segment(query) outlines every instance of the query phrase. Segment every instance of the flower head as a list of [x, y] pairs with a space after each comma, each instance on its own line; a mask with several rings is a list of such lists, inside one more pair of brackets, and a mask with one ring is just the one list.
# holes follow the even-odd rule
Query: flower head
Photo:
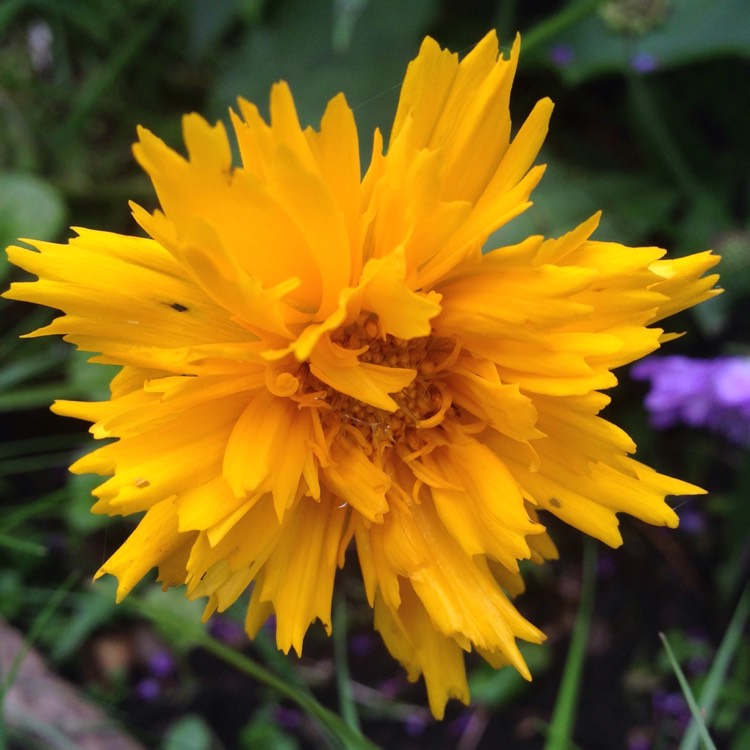
[[361, 179], [354, 117], [342, 95], [329, 102], [318, 131], [301, 128], [286, 84], [272, 88], [269, 123], [245, 100], [231, 117], [242, 161], [233, 167], [226, 129], [190, 114], [183, 120], [188, 159], [142, 128], [134, 154], [153, 181], [162, 209], [132, 208], [148, 239], [84, 230], [66, 246], [33, 241], [36, 251], [12, 247], [10, 257], [40, 280], [14, 285], [9, 296], [61, 308], [65, 314], [32, 335], [60, 333], [101, 362], [121, 365], [106, 403], [56, 402], [55, 412], [91, 421], [93, 436], [116, 439], [75, 463], [71, 470], [109, 476], [95, 492], [97, 514], [145, 514], [132, 535], [98, 571], [118, 577], [120, 599], [154, 566], [164, 587], [185, 584], [190, 597], [208, 597], [206, 615], [225, 609], [251, 588], [245, 628], [251, 636], [274, 614], [278, 647], [301, 651], [306, 629], [318, 618], [329, 631], [335, 571], [356, 554], [377, 630], [413, 681], [424, 674], [432, 712], [441, 717], [448, 697], [469, 700], [462, 652], [474, 649], [493, 665], [511, 664], [529, 677], [515, 640], [542, 641], [543, 634], [519, 614], [508, 597], [523, 589], [517, 562], [557, 556], [537, 513], [544, 510], [614, 546], [621, 543], [616, 513], [627, 512], [653, 524], [678, 524], [664, 496], [702, 491], [659, 474], [627, 456], [636, 448], [626, 434], [597, 415], [609, 399], [598, 391], [616, 385], [612, 370], [657, 349], [665, 334], [649, 324], [711, 296], [715, 276], [701, 277], [717, 260], [710, 252], [668, 261], [661, 249], [592, 241], [597, 216], [558, 240], [536, 237], [482, 254], [488, 235], [526, 209], [543, 168], [533, 167], [553, 105], [542, 99], [512, 139], [508, 104], [519, 44], [504, 59], [492, 32], [461, 61], [428, 38], [407, 71], [386, 153], [376, 131], [372, 161]]

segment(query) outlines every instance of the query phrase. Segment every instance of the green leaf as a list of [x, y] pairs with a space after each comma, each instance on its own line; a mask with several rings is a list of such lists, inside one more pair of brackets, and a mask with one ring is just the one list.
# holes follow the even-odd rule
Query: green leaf
[[299, 744], [295, 738], [290, 736], [280, 729], [267, 709], [263, 709], [254, 715], [252, 719], [242, 730], [240, 736], [240, 745], [243, 750], [298, 750]]
[[[521, 677], [519, 673], [513, 669], [506, 668], [497, 670], [487, 664], [483, 664], [469, 674], [469, 687], [473, 703], [481, 704], [494, 709], [506, 704], [526, 689], [529, 683]], [[538, 677], [542, 671], [546, 669], [550, 662], [551, 650], [545, 646], [530, 644], [519, 644], [520, 650], [532, 674]]]
[[603, 212], [599, 226], [594, 235], [593, 239], [637, 245], [667, 222], [671, 210], [679, 198], [674, 186], [661, 182], [646, 174], [628, 174], [621, 171], [585, 171], [560, 161], [544, 156], [539, 160], [548, 164], [547, 171], [532, 194], [533, 206], [491, 236], [486, 244], [488, 249], [518, 242], [532, 235], [541, 234], [548, 237], [558, 237], [570, 231], [599, 210]]
[[[54, 186], [40, 178], [28, 173], [18, 173], [0, 174], [0, 248], [4, 248], [21, 237], [28, 236], [45, 240], [54, 239], [64, 228], [66, 221], [66, 207], [62, 195]], [[7, 276], [8, 265], [3, 253], [0, 263], [0, 282]]]
[[335, 42], [338, 19], [331, 4], [310, 3], [306, 0], [288, 0], [279, 4], [266, 23], [246, 27], [244, 35], [234, 52], [227, 53], [211, 97], [211, 111], [218, 117], [224, 116], [228, 107], [235, 107], [237, 97], [241, 96], [258, 105], [262, 112], [266, 112], [270, 89], [273, 83], [283, 79], [290, 84], [301, 123], [317, 127], [329, 99], [343, 90], [355, 112], [364, 156], [368, 155], [374, 128], [388, 126], [394, 114], [399, 88], [408, 62], [416, 53], [433, 11], [432, 0], [415, 0], [407, 4], [397, 0], [370, 0], [355, 23], [348, 26], [345, 49], [338, 48]]
[[222, 35], [236, 22], [237, 10], [237, 0], [213, 0], [209, 3], [199, 0], [191, 0], [186, 4], [187, 36], [187, 44], [188, 52], [192, 57], [199, 58], [215, 47]]
[[196, 715], [187, 715], [177, 721], [170, 727], [161, 745], [162, 750], [209, 750], [214, 746], [210, 730], [202, 718]]
[[699, 719], [694, 718], [680, 745], [680, 750], [697, 750], [699, 737], [703, 735], [702, 721], [709, 723], [713, 709], [717, 702], [721, 690], [726, 681], [727, 674], [736, 658], [736, 653], [742, 642], [750, 612], [750, 585], [745, 590], [739, 602], [711, 668], [699, 697], [701, 710]]
[[663, 643], [666, 653], [686, 701], [687, 701], [693, 719], [698, 729], [698, 733], [703, 743], [706, 750], [717, 750], [709, 734], [700, 709], [688, 682], [679, 664], [676, 659], [666, 636], [662, 633], [660, 637]]

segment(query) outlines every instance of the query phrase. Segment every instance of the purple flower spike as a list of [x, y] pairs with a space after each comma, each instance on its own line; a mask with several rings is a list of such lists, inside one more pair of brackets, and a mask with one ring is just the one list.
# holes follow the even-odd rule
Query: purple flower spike
[[650, 357], [632, 368], [631, 372], [633, 379], [650, 381], [651, 388], [645, 399], [645, 405], [649, 412], [652, 425], [657, 428], [667, 428], [679, 424], [706, 428], [722, 434], [730, 440], [741, 445], [750, 446], [750, 358], [738, 357], [722, 357], [714, 359], [692, 359], [680, 356]]
[[718, 402], [725, 406], [741, 408], [747, 410], [750, 406], [750, 359], [740, 358], [727, 358], [719, 361], [723, 364], [716, 372], [714, 386]]

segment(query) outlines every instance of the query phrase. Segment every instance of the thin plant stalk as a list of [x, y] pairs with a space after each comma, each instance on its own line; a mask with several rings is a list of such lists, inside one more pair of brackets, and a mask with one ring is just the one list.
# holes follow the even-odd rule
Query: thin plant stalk
[[341, 715], [345, 722], [359, 733], [361, 729], [356, 704], [352, 691], [347, 652], [347, 613], [346, 602], [343, 594], [338, 594], [334, 602], [334, 612], [333, 643], [335, 659], [337, 688]]
[[[243, 654], [221, 643], [209, 635], [202, 626], [191, 628], [190, 637], [193, 644], [205, 649], [221, 660], [294, 702], [313, 718], [347, 750], [379, 750], [377, 746], [334, 713], [323, 706], [308, 692], [282, 679]], [[152, 605], [134, 600], [129, 602], [130, 606], [143, 614], [158, 625], [174, 626], [185, 634], [186, 625], [185, 620]]]
[[528, 31], [522, 34], [523, 48], [526, 54], [534, 48], [552, 40], [565, 29], [590, 15], [602, 4], [604, 0], [582, 0], [578, 2], [569, 4], [556, 14], [550, 16], [534, 26]]
[[597, 551], [595, 541], [586, 538], [584, 545], [581, 598], [560, 687], [548, 732], [545, 750], [570, 750], [576, 715], [588, 635], [594, 607]]

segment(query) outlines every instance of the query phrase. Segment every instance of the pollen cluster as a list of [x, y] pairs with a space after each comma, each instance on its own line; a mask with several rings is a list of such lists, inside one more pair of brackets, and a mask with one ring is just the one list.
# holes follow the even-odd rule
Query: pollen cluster
[[419, 450], [424, 442], [424, 431], [439, 426], [453, 407], [449, 390], [444, 382], [445, 374], [460, 352], [460, 346], [449, 339], [431, 335], [410, 339], [403, 339], [384, 332], [375, 314], [363, 312], [355, 322], [335, 332], [332, 336], [332, 341], [342, 347], [356, 351], [360, 362], [379, 366], [412, 369], [415, 373], [414, 380], [399, 392], [390, 394], [399, 407], [393, 412], [378, 408], [343, 393], [323, 383], [310, 372], [302, 380], [302, 389], [305, 394], [315, 393], [317, 405], [324, 410], [323, 423], [337, 422], [342, 430], [351, 433], [353, 428], [358, 434], [358, 442], [382, 450], [391, 446], [406, 448], [407, 452]]

